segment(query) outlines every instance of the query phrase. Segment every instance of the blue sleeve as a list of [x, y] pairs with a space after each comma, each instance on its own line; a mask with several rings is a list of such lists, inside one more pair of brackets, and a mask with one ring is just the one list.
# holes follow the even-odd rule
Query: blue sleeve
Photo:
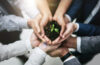
[[83, 1], [84, 0], [73, 0], [73, 1], [70, 7], [69, 6], [69, 11], [68, 9], [67, 13], [71, 18], [72, 20], [78, 16], [76, 15], [80, 12], [79, 11], [81, 8]]
[[85, 24], [79, 23], [79, 30], [75, 33], [79, 36], [95, 36], [100, 35], [100, 26], [95, 26], [91, 24]]

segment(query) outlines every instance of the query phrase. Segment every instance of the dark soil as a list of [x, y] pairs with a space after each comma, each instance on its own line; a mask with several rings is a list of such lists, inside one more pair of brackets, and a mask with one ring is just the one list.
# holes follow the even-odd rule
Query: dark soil
[[55, 40], [60, 34], [61, 26], [56, 23], [58, 22], [53, 21], [51, 22], [50, 22], [46, 25], [44, 29], [45, 31], [46, 36], [50, 39], [51, 39], [51, 41]]

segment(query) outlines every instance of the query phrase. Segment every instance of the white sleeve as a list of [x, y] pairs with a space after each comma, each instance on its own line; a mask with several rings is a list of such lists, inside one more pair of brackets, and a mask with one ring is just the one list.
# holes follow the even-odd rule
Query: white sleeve
[[76, 57], [74, 56], [70, 56], [72, 57], [67, 58], [64, 62], [70, 61], [72, 59]]
[[77, 29], [75, 31], [76, 33], [79, 29], [79, 24], [78, 23], [74, 23], [77, 25]]
[[11, 43], [8, 45], [1, 45], [0, 48], [0, 61], [2, 61], [10, 58], [13, 57], [26, 54], [26, 52], [27, 54], [29, 50], [30, 51], [27, 46], [26, 43], [31, 43], [29, 42], [25, 42], [27, 41], [19, 40], [21, 41], [17, 41], [13, 43]]
[[66, 16], [70, 22], [72, 21], [70, 16], [67, 14], [65, 14], [65, 18]]
[[77, 50], [80, 54], [81, 52], [81, 37], [77, 37]]
[[15, 3], [16, 6], [21, 9], [22, 13], [22, 14], [26, 14], [29, 18], [35, 18], [40, 12], [37, 7], [35, 3], [35, 0], [29, 0], [31, 1], [27, 0], [17, 0]]
[[41, 65], [45, 62], [45, 58], [47, 54], [38, 47], [34, 49], [33, 49], [31, 54], [28, 60], [25, 64], [26, 65]]
[[20, 31], [24, 28], [29, 28], [27, 22], [27, 20], [21, 17], [20, 17], [13, 15], [7, 15], [0, 17], [0, 31], [4, 30], [11, 31], [17, 31], [15, 30]]

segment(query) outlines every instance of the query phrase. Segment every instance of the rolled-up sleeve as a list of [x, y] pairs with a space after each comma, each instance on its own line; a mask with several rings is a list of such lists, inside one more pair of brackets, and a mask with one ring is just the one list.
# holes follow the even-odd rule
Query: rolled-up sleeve
[[0, 45], [0, 61], [2, 61], [8, 59], [12, 57], [18, 56], [26, 54], [30, 51], [27, 46], [28, 43], [30, 44], [30, 42], [26, 42], [28, 41], [26, 40], [27, 41], [22, 40], [18, 41], [17, 41], [13, 43], [11, 43], [8, 45]]
[[28, 60], [25, 64], [26, 65], [43, 65], [43, 64], [45, 61], [45, 59], [47, 55], [45, 52], [38, 47], [34, 49], [33, 49], [31, 54]]
[[15, 30], [20, 31], [24, 28], [29, 28], [27, 23], [27, 19], [25, 19], [21, 17], [13, 15], [7, 15], [0, 17], [0, 31], [4, 30], [11, 31], [17, 31]]

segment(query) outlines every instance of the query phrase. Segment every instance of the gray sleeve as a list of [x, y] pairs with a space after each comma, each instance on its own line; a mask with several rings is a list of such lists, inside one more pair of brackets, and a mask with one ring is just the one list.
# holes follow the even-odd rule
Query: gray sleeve
[[26, 65], [44, 65], [42, 64], [46, 61], [45, 60], [47, 54], [38, 47], [34, 49], [33, 49], [31, 54], [28, 60], [25, 64]]
[[0, 19], [0, 31], [4, 30], [11, 31], [17, 31], [15, 30], [20, 31], [24, 28], [28, 28], [27, 21], [26, 19], [13, 15], [4, 15], [6, 16], [1, 16]]
[[68, 61], [64, 62], [64, 65], [81, 65], [77, 58], [74, 58]]
[[99, 53], [100, 51], [100, 36], [95, 36], [91, 37], [82, 37], [81, 40], [81, 49], [82, 53]]
[[22, 41], [17, 41], [13, 43], [11, 43], [8, 45], [0, 45], [0, 61], [2, 61], [10, 58], [13, 57], [25, 54], [26, 53], [28, 53], [28, 50], [26, 44], [25, 46], [25, 41], [24, 41], [20, 40]]

